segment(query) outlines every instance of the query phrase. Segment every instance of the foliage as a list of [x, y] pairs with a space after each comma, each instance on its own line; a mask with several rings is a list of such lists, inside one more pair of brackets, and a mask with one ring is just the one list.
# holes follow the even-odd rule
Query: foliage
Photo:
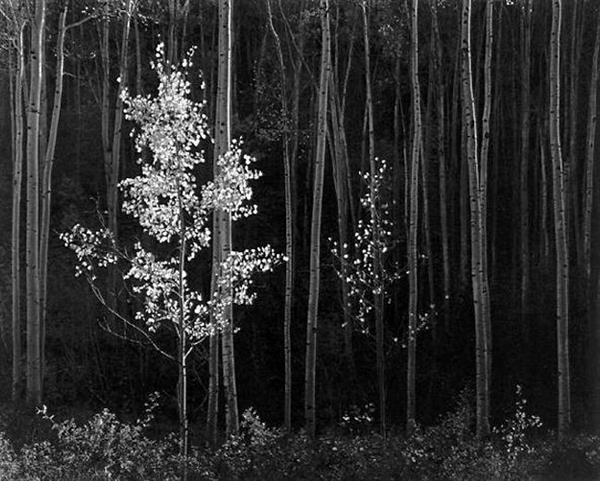
[[22, 448], [17, 465], [19, 477], [13, 479], [42, 480], [111, 480], [116, 479], [139, 480], [177, 480], [178, 461], [175, 455], [177, 444], [174, 436], [168, 436], [160, 440], [152, 440], [144, 434], [153, 418], [153, 411], [157, 405], [157, 395], [152, 395], [146, 406], [145, 416], [132, 424], [125, 423], [117, 419], [116, 415], [105, 409], [91, 417], [88, 421], [80, 425], [71, 419], [60, 422], [55, 421], [53, 416], [47, 414], [45, 408], [41, 413], [44, 419], [50, 423], [55, 438], [51, 441], [47, 440], [26, 445]]
[[[531, 431], [540, 427], [538, 418], [525, 413], [525, 401], [517, 399], [515, 414], [487, 439], [478, 441], [473, 432], [473, 411], [467, 394], [463, 394], [455, 410], [449, 413], [434, 427], [418, 427], [410, 437], [395, 433], [385, 438], [373, 432], [327, 434], [312, 440], [303, 433], [289, 434], [280, 429], [268, 427], [252, 408], [244, 412], [239, 435], [231, 437], [216, 452], [194, 448], [186, 461], [189, 479], [209, 481], [224, 480], [267, 481], [271, 480], [380, 481], [404, 480], [417, 481], [489, 480], [504, 481], [536, 479], [545, 474], [544, 479], [596, 479], [600, 473], [600, 437], [581, 435], [561, 443], [535, 440]], [[50, 439], [27, 444], [17, 452], [4, 435], [0, 434], [0, 481], [117, 480], [178, 480], [183, 459], [177, 455], [177, 444], [173, 435], [154, 440], [145, 434], [151, 425], [157, 397], [151, 397], [144, 416], [132, 424], [124, 423], [106, 409], [80, 424], [72, 420], [57, 422], [44, 412], [42, 417], [50, 423], [54, 436]], [[359, 410], [343, 418], [354, 416], [362, 423], [369, 410]]]

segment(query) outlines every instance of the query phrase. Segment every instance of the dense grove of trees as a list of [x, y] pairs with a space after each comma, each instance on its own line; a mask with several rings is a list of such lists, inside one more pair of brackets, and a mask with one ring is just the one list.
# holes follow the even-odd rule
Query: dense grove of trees
[[[396, 425], [410, 429], [435, 421], [464, 389], [473, 395], [478, 436], [485, 437], [511, 407], [518, 384], [535, 412], [562, 437], [573, 429], [600, 429], [600, 264], [595, 246], [600, 240], [597, 107], [600, 47], [600, 2], [585, 0], [110, 0], [0, 0], [0, 254], [0, 367], [4, 398], [33, 405], [104, 407], [137, 413], [150, 391], [165, 394], [165, 416], [178, 420], [187, 441], [189, 418], [192, 433], [216, 441], [221, 430], [229, 434], [239, 431], [239, 411], [253, 405], [267, 421], [293, 429], [303, 426], [313, 436], [353, 408], [373, 404], [381, 433]], [[258, 214], [233, 223], [236, 211], [216, 193], [210, 222], [211, 248], [200, 252], [192, 268], [186, 264], [196, 215], [184, 208], [187, 196], [177, 183], [179, 231], [167, 244], [146, 229], [120, 182], [140, 175], [140, 166], [165, 155], [160, 146], [136, 149], [132, 96], [154, 98], [158, 81], [150, 67], [161, 41], [165, 65], [184, 65], [191, 98], [202, 106], [210, 135], [196, 143], [175, 136], [185, 152], [201, 149], [207, 165], [191, 165], [192, 187], [228, 177], [227, 164], [216, 161], [231, 156], [245, 163], [233, 140], [241, 137], [243, 152], [254, 157], [263, 177], [249, 173]], [[179, 256], [179, 312], [170, 329], [147, 331], [149, 319], [137, 315], [144, 301], [118, 263], [107, 262], [92, 287], [74, 276], [77, 259], [58, 237], [76, 224], [110, 231], [114, 248], [128, 253], [136, 240], [148, 244], [157, 255]], [[287, 262], [252, 278], [257, 298], [252, 306], [238, 306], [231, 254], [269, 243]], [[221, 299], [208, 309], [205, 335], [189, 334], [184, 297], [188, 281], [201, 299]], [[174, 352], [176, 368], [161, 356], [161, 349]], [[164, 122], [174, 121], [177, 113], [166, 109]], [[164, 192], [154, 206], [166, 208]]]

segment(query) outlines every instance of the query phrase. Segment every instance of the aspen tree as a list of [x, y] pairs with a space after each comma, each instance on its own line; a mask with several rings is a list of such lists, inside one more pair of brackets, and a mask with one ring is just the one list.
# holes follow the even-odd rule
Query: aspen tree
[[556, 313], [557, 347], [558, 403], [558, 438], [563, 440], [570, 428], [571, 418], [569, 348], [568, 335], [569, 329], [569, 309], [568, 298], [569, 286], [568, 251], [566, 213], [567, 197], [565, 171], [562, 155], [560, 137], [560, 34], [562, 11], [562, 0], [552, 0], [552, 23], [550, 39], [550, 69], [549, 73], [550, 87], [549, 126], [551, 160], [552, 164], [552, 182], [556, 259]]
[[329, 92], [329, 101], [331, 116], [330, 152], [332, 159], [333, 174], [337, 205], [340, 265], [341, 297], [343, 316], [344, 352], [352, 382], [355, 378], [355, 370], [352, 338], [353, 324], [349, 310], [348, 266], [344, 259], [348, 259], [348, 211], [350, 210], [352, 201], [350, 191], [347, 145], [345, 135], [343, 111], [339, 101], [336, 83], [332, 75], [330, 79]]
[[40, 322], [40, 276], [39, 253], [39, 191], [40, 183], [39, 166], [40, 116], [42, 76], [44, 72], [42, 50], [45, 26], [46, 8], [46, 0], [41, 0], [35, 3], [34, 17], [31, 23], [29, 103], [27, 113], [27, 158], [26, 245], [26, 291], [27, 323], [27, 344], [26, 395], [28, 404], [37, 405], [41, 403], [42, 395], [41, 381]]
[[442, 70], [441, 55], [441, 47], [437, 6], [436, 2], [432, 2], [432, 15], [433, 37], [434, 43], [433, 50], [435, 73], [436, 87], [437, 119], [437, 146], [439, 185], [439, 202], [443, 271], [443, 301], [445, 322], [447, 329], [449, 317], [450, 285], [451, 280], [450, 273], [449, 235], [448, 228], [447, 193], [447, 174], [445, 136], [446, 123], [445, 118], [446, 113], [445, 98], [445, 89]]
[[292, 314], [294, 258], [293, 251], [293, 223], [290, 145], [287, 123], [288, 119], [288, 104], [286, 94], [287, 86], [286, 71], [280, 38], [274, 26], [272, 13], [271, 0], [266, 0], [269, 28], [274, 37], [280, 72], [280, 92], [281, 112], [285, 123], [282, 136], [283, 152], [285, 194], [286, 257], [285, 294], [284, 319], [284, 369], [285, 375], [284, 424], [287, 431], [291, 431], [292, 372], [291, 367], [291, 328]]
[[[115, 101], [114, 117], [111, 131], [110, 113], [110, 18], [112, 14], [110, 2], [105, 2], [102, 13], [102, 23], [100, 44], [101, 50], [102, 79], [101, 84], [101, 126], [108, 218], [108, 226], [118, 239], [118, 182], [120, 169], [123, 107], [123, 102], [118, 92]], [[119, 66], [119, 85], [127, 86], [129, 72], [128, 51], [131, 21], [135, 4], [133, 0], [126, 0], [122, 14], [122, 27]], [[108, 299], [113, 309], [117, 306], [116, 291], [117, 274], [115, 270], [111, 269], [108, 275]]]
[[492, 351], [492, 338], [490, 314], [490, 304], [488, 258], [488, 230], [487, 226], [488, 212], [488, 182], [489, 160], [490, 126], [490, 122], [492, 107], [492, 64], [494, 37], [493, 19], [494, 15], [494, 0], [487, 0], [485, 13], [486, 21], [484, 72], [484, 108], [482, 118], [482, 134], [481, 157], [479, 161], [479, 190], [481, 223], [482, 275], [481, 287], [482, 303], [482, 311], [487, 347], [487, 366], [488, 390], [491, 375]]
[[15, 68], [12, 97], [13, 121], [13, 154], [12, 207], [11, 261], [12, 335], [12, 401], [18, 401], [22, 395], [22, 376], [21, 301], [21, 277], [20, 256], [21, 196], [23, 165], [23, 139], [24, 135], [23, 114], [23, 94], [25, 78], [25, 70], [24, 21], [20, 16], [12, 18], [15, 38]]
[[418, 72], [418, 0], [412, 0], [410, 13], [411, 21], [410, 64], [412, 108], [412, 130], [410, 180], [409, 215], [408, 254], [409, 286], [408, 329], [408, 346], [406, 407], [406, 421], [407, 431], [412, 432], [416, 426], [416, 344], [418, 313], [418, 229], [419, 207], [418, 189], [419, 185], [419, 157], [421, 145], [421, 121], [420, 92]]
[[521, 287], [521, 320], [523, 332], [528, 332], [527, 325], [530, 321], [527, 316], [529, 301], [530, 277], [529, 214], [529, 192], [528, 183], [530, 131], [530, 81], [531, 47], [531, 21], [533, 4], [533, 0], [528, 0], [524, 3], [521, 19], [521, 36], [523, 43], [522, 47], [521, 90], [522, 99], [521, 122], [520, 169], [520, 221]]
[[307, 320], [307, 328], [305, 372], [305, 391], [304, 410], [306, 430], [310, 436], [314, 437], [316, 432], [316, 365], [317, 343], [319, 288], [320, 274], [320, 241], [323, 186], [327, 128], [327, 106], [329, 79], [331, 67], [329, 17], [329, 0], [320, 0], [320, 15], [322, 35], [320, 75], [318, 90], [317, 130], [313, 190], [313, 198], [310, 243], [309, 294]]
[[592, 261], [591, 249], [592, 215], [594, 200], [594, 164], [595, 160], [594, 156], [596, 151], [597, 119], [598, 85], [600, 78], [600, 9], [599, 9], [591, 70], [590, 91], [589, 95], [585, 165], [584, 186], [583, 245], [583, 260], [584, 268], [588, 282], [591, 282], [591, 268]]
[[[229, 150], [231, 142], [231, 73], [232, 25], [232, 0], [219, 0], [218, 9], [218, 66], [217, 89], [215, 124], [215, 141], [214, 156], [216, 169], [215, 174], [219, 175], [219, 168], [215, 161]], [[225, 403], [226, 432], [227, 436], [237, 434], [239, 430], [239, 423], [235, 369], [233, 326], [233, 316], [231, 303], [226, 303], [224, 310], [224, 328], [221, 337], [223, 380]], [[218, 245], [220, 263], [216, 266], [219, 270], [220, 278], [227, 279], [231, 273], [222, 271], [223, 262], [231, 253], [231, 217], [229, 213], [223, 210], [217, 210], [216, 214], [218, 225], [218, 237], [215, 233], [215, 241]], [[226, 281], [222, 286], [220, 296], [226, 299], [231, 297], [231, 287]]]
[[489, 316], [489, 308], [486, 304], [488, 299], [486, 291], [487, 277], [483, 239], [482, 187], [478, 156], [477, 131], [473, 90], [471, 59], [471, 0], [462, 0], [461, 41], [462, 48], [461, 75], [463, 106], [463, 120], [467, 158], [470, 214], [471, 254], [471, 276], [475, 321], [476, 347], [476, 410], [477, 436], [482, 437], [489, 435], [489, 360], [488, 341], [489, 330], [486, 317]]

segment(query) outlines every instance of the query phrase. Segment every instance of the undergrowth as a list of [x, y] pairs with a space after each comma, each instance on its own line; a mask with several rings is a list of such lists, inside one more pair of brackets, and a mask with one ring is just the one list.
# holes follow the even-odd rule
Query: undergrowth
[[433, 427], [419, 427], [409, 436], [394, 434], [384, 438], [373, 431], [372, 406], [353, 407], [343, 416], [337, 429], [314, 440], [302, 433], [289, 434], [280, 429], [267, 427], [252, 408], [244, 412], [239, 435], [232, 437], [216, 450], [194, 448], [186, 461], [178, 455], [178, 444], [175, 435], [154, 439], [147, 434], [157, 402], [155, 397], [150, 399], [144, 416], [133, 423], [121, 422], [116, 415], [105, 409], [80, 424], [71, 419], [59, 422], [44, 411], [39, 416], [49, 427], [47, 439], [28, 442], [18, 448], [4, 433], [0, 432], [0, 481], [168, 481], [181, 479], [185, 463], [188, 480], [219, 481], [277, 481], [281, 480], [368, 481], [522, 480], [600, 479], [600, 437], [579, 435], [559, 444], [552, 441], [552, 433], [542, 435], [540, 419], [526, 413], [526, 403], [519, 392], [514, 415], [484, 440], [477, 440], [473, 433], [473, 411], [464, 396], [456, 408]]

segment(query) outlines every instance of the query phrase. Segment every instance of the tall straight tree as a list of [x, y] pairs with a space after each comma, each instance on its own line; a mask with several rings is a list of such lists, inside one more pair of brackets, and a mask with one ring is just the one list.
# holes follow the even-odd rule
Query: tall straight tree
[[269, 27], [275, 41], [276, 49], [280, 72], [280, 98], [282, 115], [284, 119], [284, 127], [282, 138], [284, 171], [285, 199], [286, 259], [285, 292], [284, 319], [284, 370], [285, 374], [284, 425], [287, 431], [291, 431], [291, 416], [292, 382], [291, 359], [291, 329], [294, 261], [293, 254], [293, 223], [290, 142], [287, 126], [288, 116], [288, 104], [286, 94], [287, 89], [286, 70], [280, 38], [274, 26], [272, 13], [271, 0], [266, 0]]
[[316, 432], [316, 368], [318, 313], [320, 270], [320, 248], [322, 201], [327, 128], [327, 107], [329, 80], [331, 65], [329, 16], [329, 0], [320, 0], [321, 42], [320, 78], [318, 88], [317, 132], [314, 171], [312, 216], [311, 223], [309, 280], [309, 294], [307, 320], [305, 374], [305, 398], [304, 402], [305, 426], [309, 435], [314, 437]]
[[[218, 58], [217, 91], [215, 118], [215, 145], [214, 150], [215, 174], [219, 174], [217, 160], [229, 151], [231, 143], [231, 90], [232, 86], [231, 77], [232, 39], [233, 32], [232, 25], [232, 0], [219, 0], [218, 9]], [[239, 430], [239, 424], [234, 349], [232, 304], [228, 301], [224, 307], [223, 318], [223, 328], [221, 336], [221, 344], [225, 409], [226, 430], [227, 436], [237, 434]], [[219, 255], [219, 264], [213, 264], [213, 269], [221, 269], [231, 252], [231, 214], [222, 209], [217, 209], [216, 216], [219, 231], [214, 234], [215, 240], [212, 248], [217, 243]], [[231, 299], [231, 283], [226, 283], [221, 288], [220, 298]], [[230, 272], [220, 272], [221, 277], [227, 279], [231, 277]]]
[[[371, 79], [369, 29], [367, 10], [367, 0], [363, 0], [361, 4], [362, 10], [364, 47], [365, 53], [365, 75], [366, 105], [368, 141], [368, 151], [370, 178], [369, 184], [370, 210], [370, 222], [373, 235], [377, 235], [380, 229], [379, 220], [379, 214], [376, 208], [375, 200], [378, 195], [376, 191], [375, 180], [377, 173], [377, 168], [375, 156], [375, 133]], [[385, 374], [384, 339], [383, 311], [384, 307], [383, 291], [373, 292], [373, 299], [375, 319], [376, 354], [377, 388], [378, 392], [380, 431], [383, 436], [386, 432]], [[382, 278], [382, 266], [380, 249], [377, 245], [374, 249], [373, 268], [373, 274], [375, 279]]]
[[559, 439], [564, 439], [570, 427], [571, 421], [570, 378], [568, 329], [569, 325], [569, 306], [568, 302], [569, 284], [568, 252], [566, 214], [567, 198], [565, 172], [561, 149], [560, 132], [560, 35], [562, 11], [562, 0], [552, 0], [552, 22], [550, 38], [550, 69], [549, 73], [550, 87], [549, 127], [551, 160], [552, 164], [553, 207], [556, 259], [556, 318], [557, 340], [558, 410], [558, 433]]
[[12, 398], [14, 402], [22, 397], [22, 365], [21, 360], [22, 350], [21, 327], [21, 278], [20, 255], [21, 205], [21, 198], [23, 163], [23, 139], [24, 135], [23, 114], [23, 94], [25, 78], [25, 55], [24, 34], [25, 22], [21, 15], [12, 17], [15, 39], [15, 62], [14, 79], [11, 83], [12, 89], [13, 131], [12, 129], [13, 143], [12, 215], [11, 254], [12, 323]]
[[432, 2], [432, 24], [434, 32], [434, 45], [432, 50], [434, 57], [437, 109], [437, 147], [439, 182], [439, 205], [442, 251], [443, 273], [443, 290], [444, 296], [443, 307], [446, 327], [448, 327], [450, 296], [451, 291], [449, 238], [448, 225], [447, 190], [447, 169], [445, 135], [446, 121], [445, 88], [442, 69], [441, 44], [437, 6], [436, 2]]
[[462, 55], [461, 64], [461, 76], [463, 107], [463, 124], [465, 132], [469, 192], [471, 251], [471, 278], [475, 320], [476, 348], [476, 413], [477, 435], [482, 438], [490, 433], [489, 418], [489, 333], [489, 311], [487, 289], [487, 263], [485, 262], [484, 223], [482, 192], [485, 187], [482, 182], [478, 156], [477, 137], [477, 130], [474, 101], [471, 59], [471, 0], [463, 0], [462, 7], [461, 34]]
[[522, 98], [521, 113], [520, 175], [520, 229], [521, 285], [521, 320], [523, 332], [528, 332], [527, 322], [530, 322], [527, 316], [529, 301], [530, 271], [529, 226], [529, 210], [528, 183], [530, 131], [530, 88], [531, 42], [531, 23], [533, 0], [528, 0], [524, 3], [521, 18], [522, 57], [521, 78], [521, 94]]
[[487, 349], [488, 353], [487, 360], [488, 382], [489, 389], [489, 376], [491, 376], [492, 348], [492, 337], [490, 315], [490, 304], [488, 258], [488, 180], [490, 141], [491, 137], [490, 126], [493, 99], [492, 88], [492, 68], [494, 37], [494, 0], [487, 0], [485, 14], [486, 22], [484, 72], [484, 108], [482, 116], [482, 135], [481, 156], [479, 164], [479, 192], [481, 216], [481, 237], [482, 259], [482, 304], [484, 327], [486, 331]]
[[[101, 52], [102, 77], [101, 86], [101, 129], [108, 217], [108, 227], [118, 239], [118, 185], [120, 169], [123, 108], [123, 102], [119, 89], [115, 99], [114, 118], [111, 131], [110, 114], [110, 74], [111, 70], [110, 55], [110, 22], [112, 13], [110, 2], [106, 2], [103, 7], [103, 16], [100, 42]], [[131, 21], [135, 0], [125, 0], [124, 8], [122, 12], [122, 28], [119, 65], [119, 84], [127, 86], [129, 72], [128, 49]], [[108, 298], [111, 309], [116, 308], [116, 270], [112, 267], [108, 274]]]
[[412, 0], [410, 13], [411, 17], [410, 67], [412, 99], [412, 130], [410, 179], [409, 216], [408, 253], [409, 287], [408, 332], [407, 390], [406, 395], [406, 423], [408, 432], [413, 431], [416, 426], [416, 343], [418, 312], [418, 254], [417, 247], [419, 208], [419, 162], [421, 143], [421, 107], [420, 90], [418, 72], [418, 0]]
[[36, 405], [41, 403], [42, 395], [41, 364], [40, 296], [39, 259], [39, 197], [40, 179], [39, 172], [40, 116], [42, 77], [44, 73], [42, 52], [45, 27], [46, 7], [46, 0], [41, 0], [35, 3], [34, 16], [31, 25], [30, 56], [30, 76], [29, 99], [27, 114], [27, 164], [26, 239], [26, 297], [27, 319], [27, 344], [26, 395], [28, 403]]
[[598, 9], [598, 14], [595, 43], [591, 69], [590, 91], [589, 95], [585, 165], [584, 186], [584, 196], [583, 235], [583, 262], [586, 276], [590, 283], [592, 271], [591, 264], [592, 213], [594, 201], [594, 157], [596, 150], [597, 120], [598, 85], [600, 74], [600, 9]]

